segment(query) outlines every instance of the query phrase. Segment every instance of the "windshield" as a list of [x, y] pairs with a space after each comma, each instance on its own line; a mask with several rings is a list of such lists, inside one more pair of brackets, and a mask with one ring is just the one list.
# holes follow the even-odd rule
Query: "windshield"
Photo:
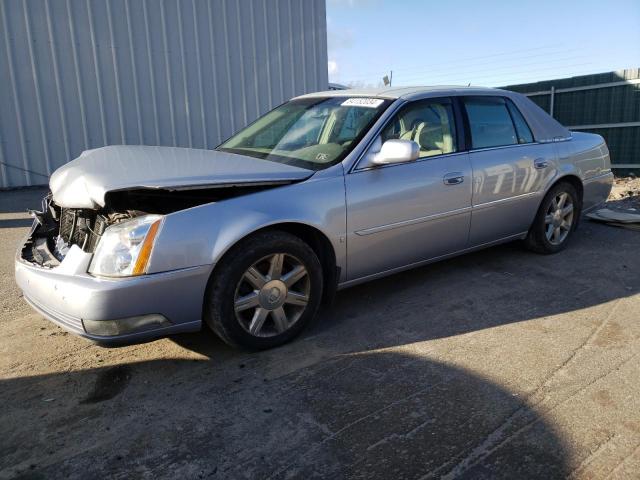
[[315, 170], [320, 170], [339, 162], [355, 147], [368, 130], [390, 104], [391, 100], [360, 97], [317, 97], [290, 101], [269, 112], [219, 146], [217, 150], [241, 154]]

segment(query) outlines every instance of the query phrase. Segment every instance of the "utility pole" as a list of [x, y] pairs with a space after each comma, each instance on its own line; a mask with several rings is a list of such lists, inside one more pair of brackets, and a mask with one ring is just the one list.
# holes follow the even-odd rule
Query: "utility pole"
[[391, 88], [392, 84], [393, 76], [393, 72], [392, 69], [390, 72], [389, 85]]

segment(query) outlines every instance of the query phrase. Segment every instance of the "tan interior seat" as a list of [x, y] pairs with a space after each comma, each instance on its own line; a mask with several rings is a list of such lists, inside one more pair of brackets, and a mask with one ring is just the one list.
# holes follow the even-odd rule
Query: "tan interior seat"
[[448, 113], [445, 107], [439, 104], [431, 104], [422, 110], [414, 110], [412, 113], [413, 118], [410, 125], [405, 124], [409, 121], [406, 117], [397, 125], [398, 135], [396, 138], [407, 140], [412, 140], [419, 144], [420, 152], [420, 157], [424, 157], [454, 152], [454, 140], [452, 136], [453, 127], [450, 123]]
[[451, 134], [451, 128], [446, 110], [442, 105], [435, 104], [430, 106], [433, 112], [433, 122], [423, 122], [418, 126], [413, 139], [420, 145], [420, 156], [429, 156], [453, 152], [453, 140]]
[[424, 123], [424, 121], [415, 119], [410, 127], [400, 135], [400, 139], [412, 140], [416, 141], [417, 133], [419, 129]]

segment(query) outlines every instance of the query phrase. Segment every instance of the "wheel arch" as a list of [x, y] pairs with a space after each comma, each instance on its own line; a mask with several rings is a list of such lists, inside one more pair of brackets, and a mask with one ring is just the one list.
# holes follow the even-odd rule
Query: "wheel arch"
[[[266, 225], [247, 233], [227, 246], [217, 260], [215, 265], [210, 274], [208, 284], [214, 278], [218, 266], [223, 259], [241, 242], [253, 236], [266, 231], [272, 231], [277, 230], [289, 233], [299, 238], [310, 246], [317, 255], [322, 267], [323, 283], [323, 291], [322, 302], [327, 304], [332, 302], [336, 292], [341, 268], [337, 264], [335, 248], [326, 234], [316, 227], [305, 223], [288, 221]], [[206, 297], [203, 301], [203, 315], [206, 302]]]
[[566, 173], [559, 177], [555, 178], [547, 185], [542, 194], [539, 201], [538, 206], [538, 210], [542, 205], [544, 199], [550, 190], [560, 183], [565, 182], [571, 184], [576, 190], [578, 194], [579, 198], [580, 206], [582, 206], [584, 191], [584, 186], [581, 179], [577, 174], [573, 173]]
[[579, 200], [582, 205], [584, 190], [584, 186], [579, 176], [575, 174], [569, 173], [571, 174], [566, 174], [554, 180], [545, 191], [545, 195], [554, 187], [558, 184], [564, 182], [571, 184], [576, 190], [579, 196]]
[[287, 232], [298, 237], [310, 246], [314, 251], [318, 257], [322, 266], [323, 280], [323, 303], [331, 303], [335, 295], [340, 274], [340, 268], [337, 264], [336, 255], [333, 245], [327, 236], [320, 230], [308, 224], [293, 222], [287, 222], [271, 225], [258, 230], [257, 232], [268, 230], [279, 230]]
[[[554, 179], [545, 189], [544, 192], [541, 196], [540, 200], [538, 204], [538, 209], [536, 210], [536, 214], [541, 207], [544, 200], [548, 193], [557, 185], [564, 182], [571, 184], [575, 188], [577, 192], [579, 197], [578, 199], [580, 203], [579, 207], [581, 212], [584, 192], [584, 187], [582, 181], [579, 176], [573, 173], [568, 173]], [[577, 218], [576, 228], [579, 223], [580, 219], [580, 211]], [[535, 216], [533, 221], [531, 222], [535, 221]]]

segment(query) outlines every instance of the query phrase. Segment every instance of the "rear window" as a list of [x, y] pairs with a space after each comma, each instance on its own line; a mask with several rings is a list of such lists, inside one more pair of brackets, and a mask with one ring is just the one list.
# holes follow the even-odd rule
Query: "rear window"
[[518, 143], [522, 144], [527, 143], [533, 143], [533, 136], [529, 127], [524, 118], [518, 109], [511, 100], [507, 100], [506, 103], [515, 125], [518, 138]]
[[505, 101], [503, 98], [495, 97], [472, 97], [464, 99], [464, 102], [469, 122], [472, 145], [473, 148], [484, 148], [519, 144], [518, 139], [512, 119]]

